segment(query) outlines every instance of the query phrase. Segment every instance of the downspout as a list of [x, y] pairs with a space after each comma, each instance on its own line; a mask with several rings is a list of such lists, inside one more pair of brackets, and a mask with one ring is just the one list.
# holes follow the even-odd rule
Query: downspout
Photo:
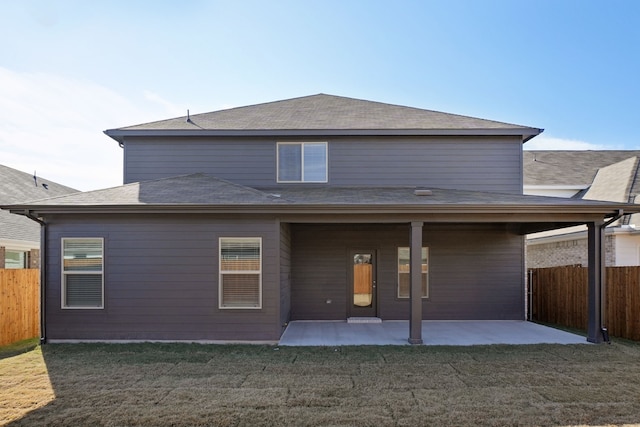
[[[606, 311], [606, 280], [604, 280], [606, 273], [603, 276], [603, 280], [604, 282], [601, 287], [600, 308], [601, 331], [604, 342], [610, 343], [610, 340], [608, 330], [605, 326], [604, 322]], [[610, 225], [614, 222], [620, 219], [624, 214], [623, 209], [618, 209], [614, 217], [605, 222], [600, 226], [600, 230], [604, 245], [606, 249], [606, 241], [605, 232], [606, 227]], [[601, 250], [601, 256], [604, 256], [606, 260], [606, 250], [605, 250], [603, 254]], [[606, 262], [602, 262], [603, 267], [606, 272]]]
[[25, 210], [24, 214], [25, 216], [41, 225], [40, 234], [40, 344], [46, 343], [45, 301], [46, 295], [46, 267], [47, 259], [46, 255], [47, 241], [47, 224], [42, 220], [34, 216], [29, 210]]
[[623, 209], [618, 209], [617, 212], [613, 218], [612, 216], [612, 218], [601, 225], [601, 228], [604, 228], [621, 218], [621, 217], [625, 215]]
[[527, 274], [528, 283], [527, 290], [527, 315], [526, 317], [528, 321], [532, 321], [532, 317], [533, 301], [532, 302], [533, 294], [533, 271], [532, 269], [528, 269]]

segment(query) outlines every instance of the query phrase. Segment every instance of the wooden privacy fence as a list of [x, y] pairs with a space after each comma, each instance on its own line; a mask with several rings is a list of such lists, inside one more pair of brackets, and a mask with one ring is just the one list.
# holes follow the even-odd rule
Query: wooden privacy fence
[[[532, 301], [531, 308], [532, 320], [586, 330], [587, 328], [588, 308], [587, 304], [588, 268], [579, 266], [565, 266], [529, 270], [530, 288]], [[618, 337], [640, 341], [640, 267], [606, 267], [606, 310], [604, 314], [604, 324], [607, 328], [610, 335]]]
[[40, 327], [39, 318], [40, 303], [39, 280], [39, 269], [0, 269], [0, 345], [6, 345], [18, 341], [38, 336]]

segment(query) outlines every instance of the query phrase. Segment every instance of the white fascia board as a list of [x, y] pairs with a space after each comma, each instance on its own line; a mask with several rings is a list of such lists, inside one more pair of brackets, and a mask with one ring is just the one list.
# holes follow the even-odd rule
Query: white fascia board
[[550, 190], [582, 190], [588, 188], [591, 184], [585, 184], [583, 185], [524, 185], [524, 189]]
[[0, 239], [0, 247], [4, 247], [8, 250], [23, 251], [29, 251], [33, 249], [40, 249], [40, 245], [39, 242], [29, 241], [10, 239]]
[[618, 225], [618, 226], [606, 228], [608, 229], [606, 231], [608, 235], [610, 233], [614, 235], [633, 234], [640, 234], [640, 230], [635, 227], [636, 226], [630, 225]]
[[[532, 235], [528, 235], [526, 239], [527, 245], [533, 245], [551, 243], [562, 241], [585, 239], [587, 238], [587, 230], [586, 226], [577, 226], [575, 227], [570, 227], [570, 231], [563, 232], [562, 229], [554, 230], [547, 232], [536, 233]], [[631, 226], [626, 225], [622, 226], [608, 226], [605, 231], [606, 235], [617, 235], [640, 234], [640, 230], [639, 230]], [[578, 227], [582, 228], [584, 229], [578, 229]]]
[[552, 243], [561, 241], [585, 239], [587, 238], [587, 226], [575, 226], [562, 229], [554, 230], [527, 235], [526, 240], [526, 245], [532, 245]]
[[590, 186], [588, 185], [525, 185], [523, 187], [523, 194], [528, 195], [544, 196], [566, 198], [571, 198], [581, 191], [582, 191]]

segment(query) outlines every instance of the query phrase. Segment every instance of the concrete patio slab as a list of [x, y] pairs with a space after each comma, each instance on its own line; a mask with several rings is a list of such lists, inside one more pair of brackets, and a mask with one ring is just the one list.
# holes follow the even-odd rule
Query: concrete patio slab
[[[503, 344], [588, 344], [585, 337], [545, 326], [525, 321], [423, 321], [422, 334], [424, 345], [453, 345], [457, 346]], [[291, 321], [278, 343], [283, 346], [332, 346], [355, 345], [408, 345], [409, 321], [384, 321], [380, 323], [348, 323], [344, 321]]]

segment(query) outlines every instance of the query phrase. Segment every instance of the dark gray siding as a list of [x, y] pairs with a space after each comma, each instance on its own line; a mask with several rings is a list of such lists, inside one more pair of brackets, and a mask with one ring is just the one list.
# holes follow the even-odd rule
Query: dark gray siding
[[[518, 137], [416, 137], [340, 138], [315, 138], [329, 143], [329, 185], [344, 186], [358, 185], [371, 186], [426, 186], [440, 188], [517, 193], [522, 193], [522, 143]], [[276, 184], [276, 143], [283, 139], [179, 138], [139, 138], [128, 138], [125, 147], [125, 182], [128, 183], [193, 173], [206, 173], [251, 187], [272, 186]]]
[[213, 139], [191, 137], [179, 139], [160, 138], [156, 139], [144, 138], [128, 139], [125, 145], [124, 179], [126, 183], [197, 173], [206, 173], [241, 184], [250, 185], [257, 183], [275, 183], [275, 142], [257, 139], [253, 140]]
[[290, 320], [291, 282], [291, 241], [290, 224], [281, 224], [280, 229], [281, 232], [280, 237], [280, 321], [283, 326]]
[[379, 138], [374, 140], [340, 141], [330, 141], [330, 166], [329, 171], [330, 183], [337, 186], [352, 185], [372, 186], [377, 185], [402, 186], [406, 185], [453, 189], [515, 193], [521, 193], [521, 142], [513, 138], [455, 138], [441, 139], [417, 138], [396, 140]]
[[[279, 275], [279, 226], [275, 220], [232, 220], [212, 216], [172, 215], [70, 216], [63, 217], [49, 217], [46, 314], [47, 322], [47, 338], [52, 339], [150, 340], [278, 340], [281, 331], [279, 314], [280, 294], [278, 279]], [[218, 308], [218, 237], [263, 237], [262, 309], [248, 310], [222, 310]], [[60, 252], [62, 237], [103, 237], [105, 250], [105, 308], [101, 310], [61, 310], [60, 286], [61, 280]]]
[[[488, 320], [493, 319], [524, 319], [523, 278], [523, 237], [508, 232], [504, 225], [425, 225], [424, 229], [424, 245], [429, 247], [430, 263], [430, 298], [423, 303], [424, 319]], [[339, 320], [347, 317], [347, 283], [349, 263], [347, 256], [349, 249], [377, 249], [378, 297], [378, 316], [385, 320], [408, 319], [409, 301], [396, 298], [397, 274], [397, 246], [409, 246], [409, 226], [387, 225], [335, 225], [292, 225], [292, 320], [326, 319]]]

